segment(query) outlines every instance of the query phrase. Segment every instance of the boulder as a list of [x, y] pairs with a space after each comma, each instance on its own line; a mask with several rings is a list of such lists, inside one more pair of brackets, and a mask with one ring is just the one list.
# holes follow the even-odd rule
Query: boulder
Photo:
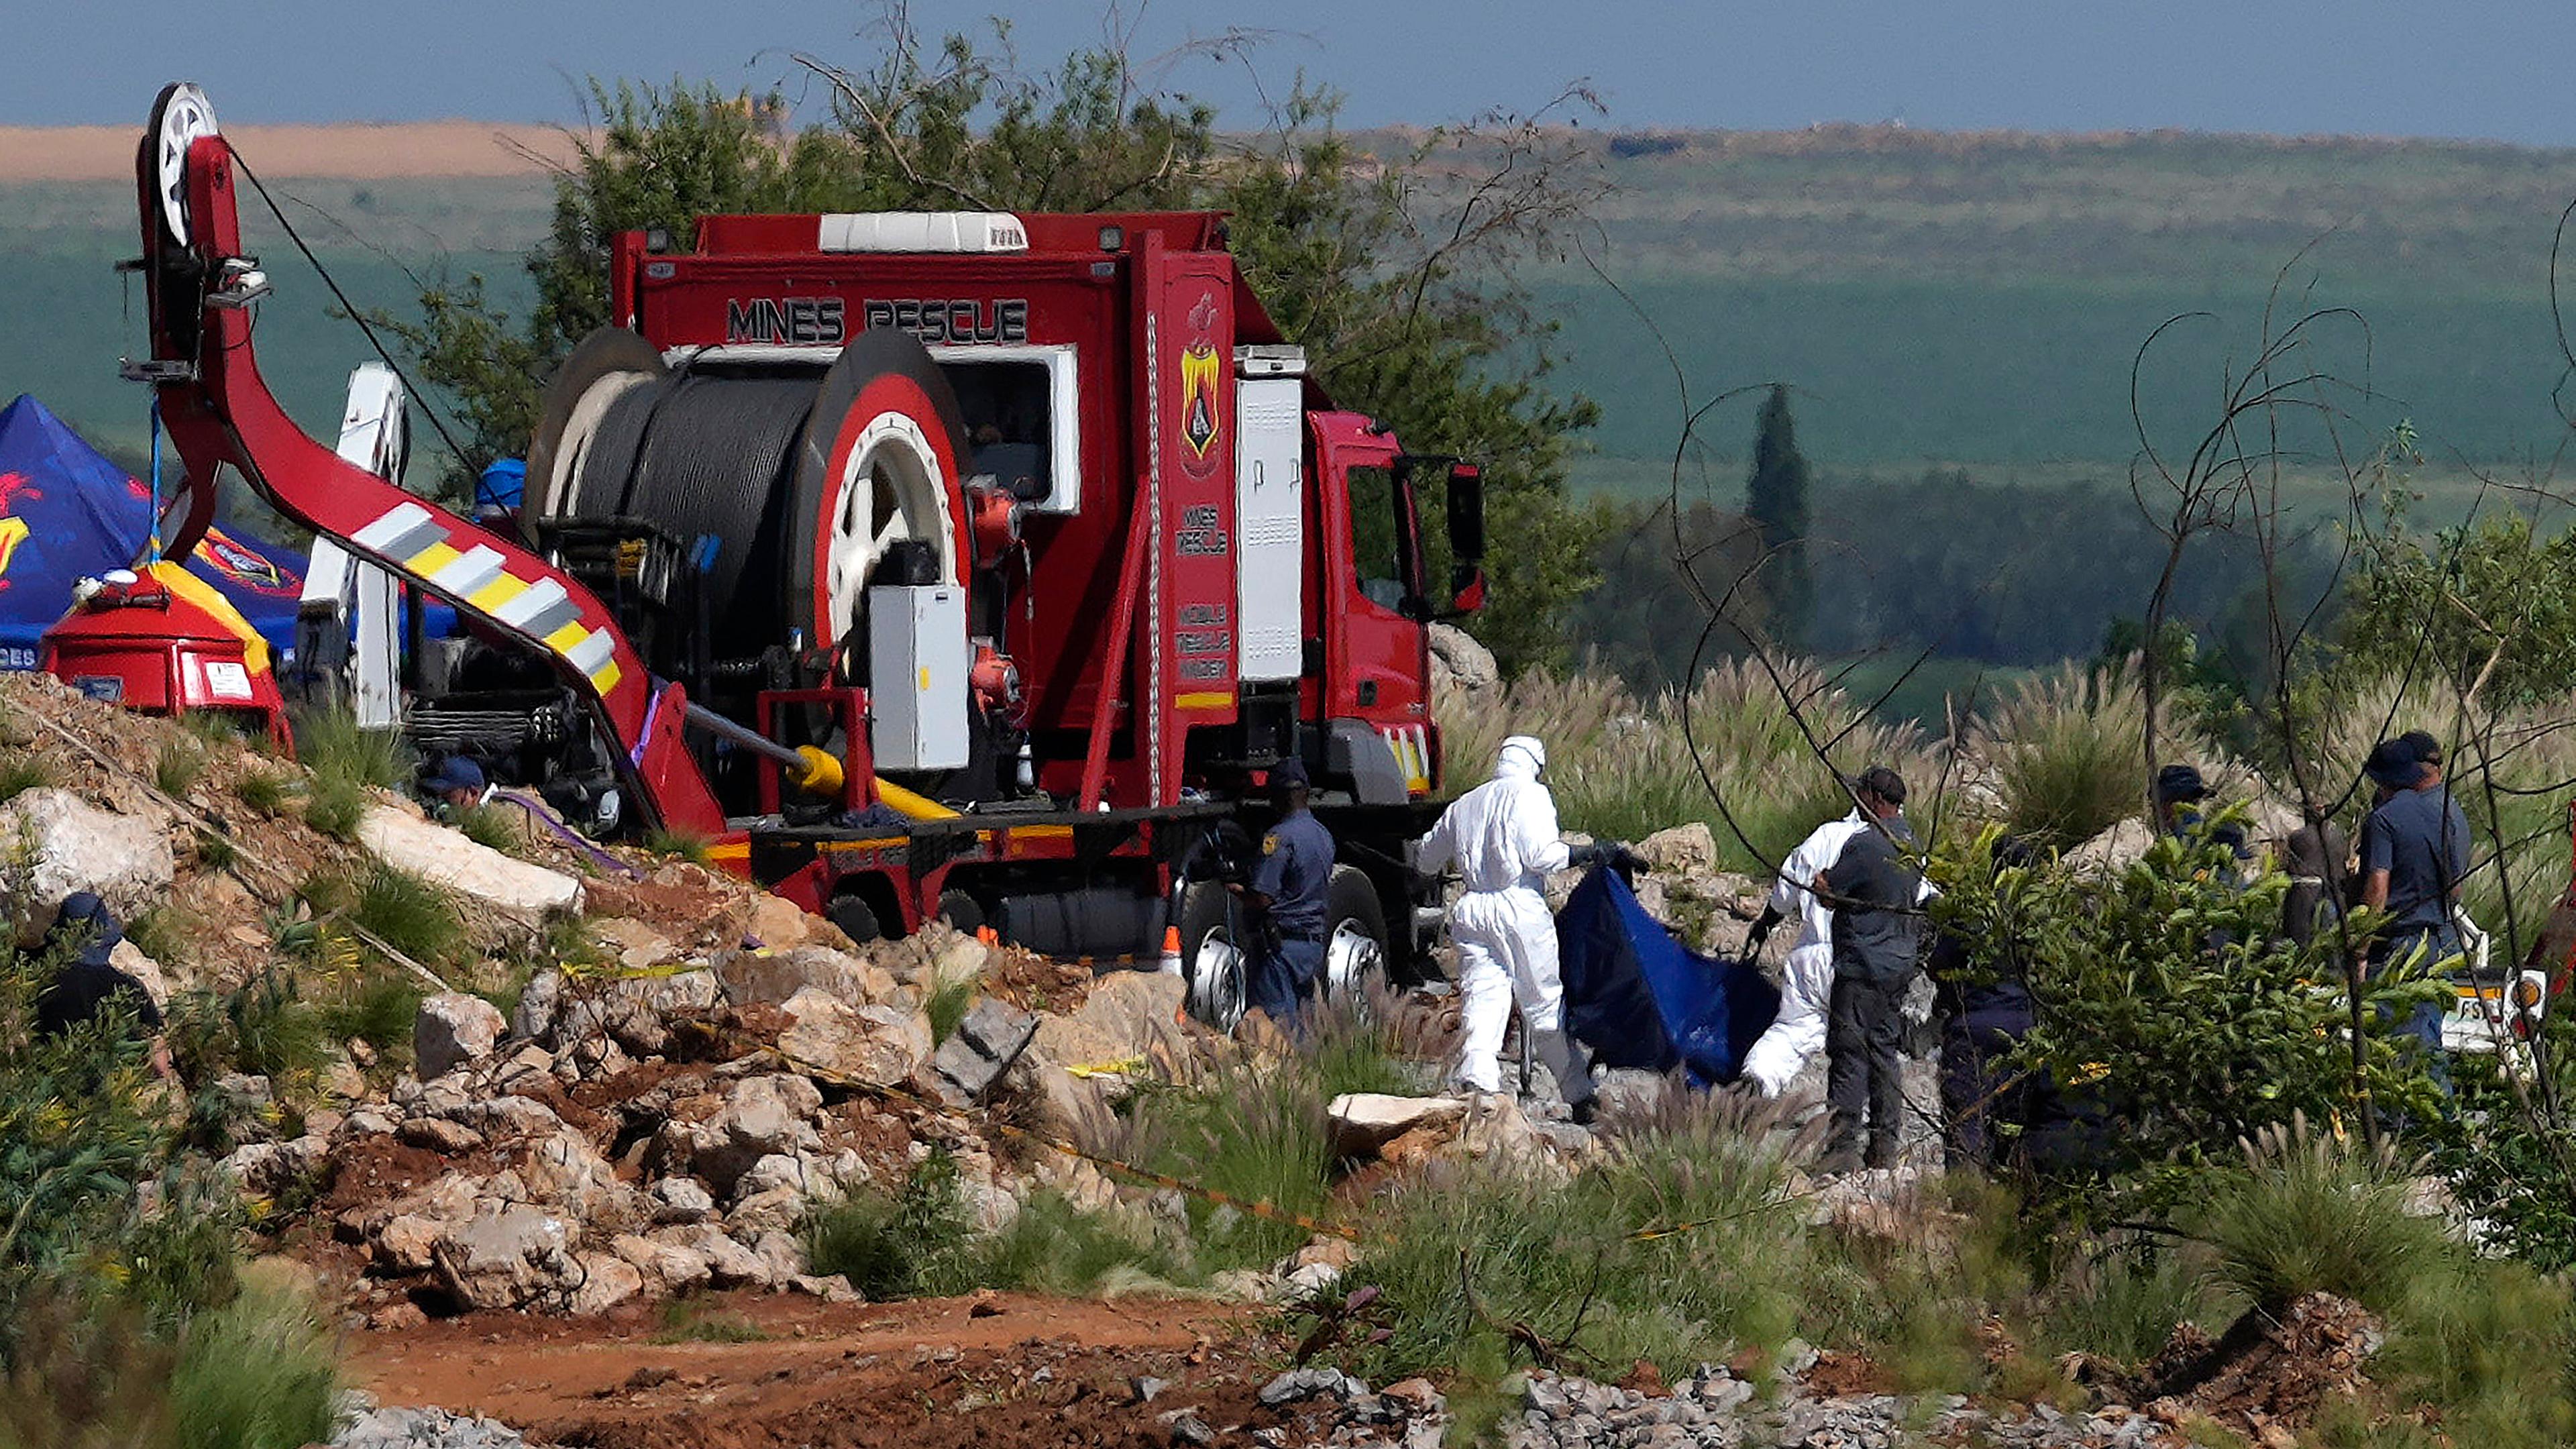
[[1488, 696], [1501, 687], [1501, 674], [1494, 655], [1464, 630], [1445, 622], [1433, 622], [1428, 629], [1433, 690], [1454, 689], [1478, 700]]
[[525, 928], [536, 929], [555, 916], [579, 911], [584, 894], [577, 879], [492, 850], [456, 831], [381, 803], [372, 806], [360, 821], [359, 840], [381, 862], [467, 898], [473, 908], [469, 915], [501, 920]]
[[2064, 858], [2066, 864], [2079, 870], [2115, 873], [2142, 859], [2155, 838], [2151, 829], [2142, 819], [2130, 818], [2120, 821], [2091, 839], [2067, 852]]
[[804, 1078], [784, 1073], [746, 1078], [735, 1085], [722, 1110], [703, 1123], [672, 1123], [682, 1140], [688, 1164], [716, 1192], [730, 1197], [737, 1180], [762, 1158], [820, 1146], [820, 1138], [808, 1119], [821, 1105], [821, 1093]]
[[434, 1265], [436, 1244], [448, 1226], [436, 1218], [415, 1214], [403, 1214], [389, 1220], [375, 1233], [374, 1256], [378, 1266], [395, 1273], [425, 1272]]
[[714, 1215], [716, 1204], [711, 1194], [695, 1180], [685, 1177], [667, 1177], [654, 1182], [646, 1191], [652, 1202], [655, 1221], [667, 1224], [686, 1224], [700, 1222]]
[[1713, 874], [1717, 863], [1717, 845], [1710, 827], [1705, 822], [1693, 822], [1657, 831], [1638, 843], [1636, 850], [1650, 871], [1658, 874], [1696, 877]]
[[808, 987], [791, 996], [782, 1009], [792, 1022], [778, 1036], [779, 1049], [796, 1063], [812, 1067], [835, 1078], [881, 1087], [904, 1084], [933, 1047], [927, 1014], [890, 1005], [853, 1006], [820, 988]]
[[819, 1184], [819, 1175], [810, 1171], [799, 1157], [786, 1154], [772, 1154], [759, 1159], [735, 1181], [734, 1194], [737, 1201], [782, 1188], [802, 1196]]
[[508, 1024], [492, 1004], [468, 993], [448, 992], [428, 996], [420, 1005], [414, 1023], [415, 1071], [424, 1083], [441, 1076], [459, 1066], [488, 1058]]
[[567, 1310], [576, 1315], [592, 1315], [608, 1311], [638, 1296], [644, 1289], [644, 1276], [636, 1266], [610, 1252], [582, 1252], [574, 1255], [574, 1285]]
[[709, 1225], [659, 1229], [650, 1236], [654, 1243], [693, 1254], [705, 1264], [710, 1285], [719, 1289], [742, 1287], [770, 1287], [774, 1283], [769, 1262], [722, 1231]]
[[884, 969], [849, 954], [823, 946], [804, 946], [796, 948], [742, 951], [721, 958], [714, 969], [726, 999], [735, 1006], [784, 1003], [809, 988], [851, 1004], [891, 1000], [897, 983]]
[[240, 1147], [219, 1164], [246, 1196], [272, 1198], [319, 1172], [327, 1160], [330, 1151], [326, 1139], [311, 1134], [284, 1142], [256, 1142]]
[[703, 969], [622, 979], [612, 982], [601, 994], [604, 1027], [620, 1047], [639, 1055], [659, 1055], [667, 1048], [672, 1023], [704, 1017], [723, 997], [716, 975]]
[[1181, 1029], [1176, 1024], [1187, 990], [1182, 978], [1149, 971], [1118, 971], [1099, 976], [1082, 1006], [1068, 1015], [1042, 1017], [1011, 1075], [1013, 1086], [1031, 1097], [1043, 1125], [1058, 1131], [1072, 1131], [1107, 1103], [1113, 1077], [1076, 1077], [1069, 1069], [1126, 1061], [1144, 1055]]
[[706, 1285], [711, 1275], [705, 1257], [693, 1249], [672, 1242], [661, 1242], [631, 1234], [622, 1234], [611, 1241], [611, 1252], [634, 1266], [652, 1282], [673, 1293], [685, 1293]]
[[821, 918], [809, 914], [796, 904], [780, 896], [764, 892], [752, 897], [748, 933], [753, 940], [770, 949], [784, 951], [808, 944], [821, 944], [826, 933], [838, 937]]
[[587, 921], [587, 929], [595, 940], [618, 954], [619, 964], [629, 970], [647, 970], [672, 957], [675, 949], [671, 939], [642, 922], [622, 917], [607, 917]]
[[989, 996], [977, 1002], [951, 1036], [937, 1047], [931, 1062], [932, 1089], [953, 1106], [968, 1106], [980, 1101], [1030, 1041], [1039, 1024], [1036, 1015]]
[[100, 810], [65, 789], [42, 787], [24, 791], [0, 805], [0, 851], [24, 853], [23, 892], [12, 903], [20, 946], [36, 947], [52, 924], [62, 899], [76, 891], [90, 891], [100, 896], [121, 921], [129, 922], [167, 899], [175, 878], [175, 857], [160, 823]]
[[564, 1219], [532, 1206], [487, 1199], [479, 1203], [474, 1218], [445, 1228], [433, 1249], [434, 1261], [449, 1292], [466, 1308], [480, 1310], [516, 1308], [557, 1293], [572, 1266], [568, 1249], [571, 1233]]
[[520, 1160], [516, 1168], [531, 1197], [540, 1202], [563, 1206], [586, 1218], [620, 1191], [613, 1168], [584, 1134], [569, 1127], [559, 1127], [554, 1133], [533, 1143]]
[[141, 984], [156, 1007], [166, 1011], [169, 1003], [170, 989], [166, 975], [160, 964], [128, 940], [120, 938], [110, 952], [110, 964]]
[[1466, 1115], [1466, 1102], [1454, 1097], [1407, 1097], [1376, 1093], [1338, 1095], [1328, 1105], [1327, 1114], [1337, 1153], [1345, 1158], [1375, 1156], [1384, 1146], [1412, 1132], [1453, 1132]]
[[512, 1037], [529, 1040], [546, 1039], [553, 1030], [564, 996], [565, 977], [560, 970], [550, 968], [533, 975], [523, 988], [510, 1016], [510, 1029]]

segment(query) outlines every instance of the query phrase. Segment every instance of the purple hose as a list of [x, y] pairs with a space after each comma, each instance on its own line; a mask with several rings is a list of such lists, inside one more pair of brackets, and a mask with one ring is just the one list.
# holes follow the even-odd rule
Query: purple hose
[[645, 872], [611, 855], [558, 820], [542, 801], [516, 790], [496, 788], [490, 799], [516, 805], [561, 842], [573, 848], [599, 867], [633, 881], [643, 880]]

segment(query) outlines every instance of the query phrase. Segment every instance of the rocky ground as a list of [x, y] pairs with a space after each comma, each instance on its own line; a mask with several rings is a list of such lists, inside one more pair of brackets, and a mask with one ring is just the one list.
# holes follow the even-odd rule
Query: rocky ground
[[[1092, 1211], [1153, 1212], [1161, 1188], [1064, 1149], [1138, 1079], [1182, 1080], [1262, 1053], [1186, 1020], [1179, 978], [1129, 970], [1100, 975], [942, 929], [862, 948], [789, 904], [685, 860], [583, 846], [535, 823], [495, 851], [380, 794], [345, 839], [316, 829], [257, 777], [308, 789], [300, 770], [75, 696], [45, 676], [0, 679], [0, 745], [39, 762], [45, 782], [0, 803], [0, 824], [25, 844], [9, 892], [26, 940], [65, 891], [95, 888], [131, 922], [165, 912], [164, 961], [130, 942], [118, 959], [158, 995], [238, 987], [279, 958], [285, 932], [330, 928], [295, 904], [315, 876], [385, 865], [434, 884], [460, 903], [483, 963], [427, 982], [404, 1062], [351, 1038], [312, 1081], [227, 1077], [229, 1172], [283, 1254], [347, 1311], [364, 1407], [335, 1443], [353, 1449], [502, 1449], [524, 1443], [602, 1446], [1185, 1444], [1428, 1446], [1454, 1426], [1435, 1384], [1363, 1385], [1324, 1368], [1291, 1371], [1276, 1304], [1331, 1287], [1349, 1246], [1324, 1237], [1264, 1273], [1233, 1274], [1216, 1297], [1064, 1301], [1006, 1295], [879, 1306], [809, 1265], [798, 1229], [812, 1209], [851, 1192], [892, 1187], [933, 1151], [948, 1155], [979, 1227], [1003, 1226], [1040, 1190]], [[1498, 1433], [1511, 1445], [2178, 1444], [2153, 1407], [2085, 1413], [1892, 1395], [1863, 1361], [1793, 1353], [1781, 1372], [1710, 1365], [1683, 1382], [1602, 1384], [1535, 1371], [1507, 1382]], [[1542, 1070], [1520, 1104], [1386, 1096], [1335, 1104], [1345, 1153], [1399, 1171], [1472, 1154], [1574, 1173], [1600, 1158], [1594, 1135], [1571, 1124]], [[1714, 842], [1696, 825], [1644, 841], [1640, 899], [1704, 950], [1737, 952], [1761, 903], [1758, 883], [1716, 871]], [[1904, 1167], [1814, 1191], [1815, 1213], [1867, 1227], [1935, 1165], [1928, 1066], [1908, 1078], [1920, 1112]], [[1455, 1024], [1451, 1002], [1436, 990], [1391, 1003], [1430, 1080]], [[957, 1028], [935, 1040], [932, 1000], [966, 1002]], [[1622, 1077], [1607, 1094], [1649, 1096], [1663, 1083]]]

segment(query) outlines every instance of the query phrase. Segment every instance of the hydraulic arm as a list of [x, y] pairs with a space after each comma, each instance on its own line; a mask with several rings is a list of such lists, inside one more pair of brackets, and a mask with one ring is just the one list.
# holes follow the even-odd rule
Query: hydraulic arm
[[636, 816], [646, 823], [717, 835], [727, 822], [683, 736], [688, 701], [679, 685], [654, 681], [601, 602], [585, 586], [519, 544], [486, 531], [352, 464], [304, 434], [279, 406], [256, 368], [252, 310], [268, 283], [241, 242], [237, 188], [244, 175], [199, 89], [182, 83], [163, 90], [138, 161], [152, 341], [152, 358], [126, 371], [157, 388], [163, 419], [188, 468], [167, 540], [173, 556], [192, 550], [213, 516], [219, 468], [228, 464], [281, 514], [451, 604], [474, 623], [538, 649], [589, 703], [615, 746]]

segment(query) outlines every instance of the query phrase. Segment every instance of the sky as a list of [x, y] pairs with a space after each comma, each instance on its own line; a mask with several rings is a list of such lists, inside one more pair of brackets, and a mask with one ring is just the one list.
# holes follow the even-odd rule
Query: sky
[[[2064, 131], [2148, 128], [2455, 137], [2576, 146], [2567, 64], [2576, 53], [2573, 0], [1774, 0], [1201, 0], [1127, 4], [1131, 56], [1151, 58], [1239, 26], [1269, 31], [1249, 65], [1185, 59], [1165, 70], [1166, 84], [1216, 103], [1224, 125], [1253, 128], [1301, 71], [1346, 93], [1346, 124], [1425, 123], [1541, 107], [1576, 80], [1598, 89], [1611, 127], [1792, 128], [1833, 121]], [[233, 123], [428, 120], [571, 122], [583, 76], [710, 79], [728, 86], [799, 85], [792, 49], [863, 67], [876, 53], [870, 0], [313, 0], [2, 0], [10, 41], [0, 48], [0, 124], [139, 124], [162, 81], [196, 79]], [[936, 34], [1007, 16], [1022, 60], [1033, 69], [1102, 38], [1107, 7], [1092, 0], [912, 0], [915, 27]]]

